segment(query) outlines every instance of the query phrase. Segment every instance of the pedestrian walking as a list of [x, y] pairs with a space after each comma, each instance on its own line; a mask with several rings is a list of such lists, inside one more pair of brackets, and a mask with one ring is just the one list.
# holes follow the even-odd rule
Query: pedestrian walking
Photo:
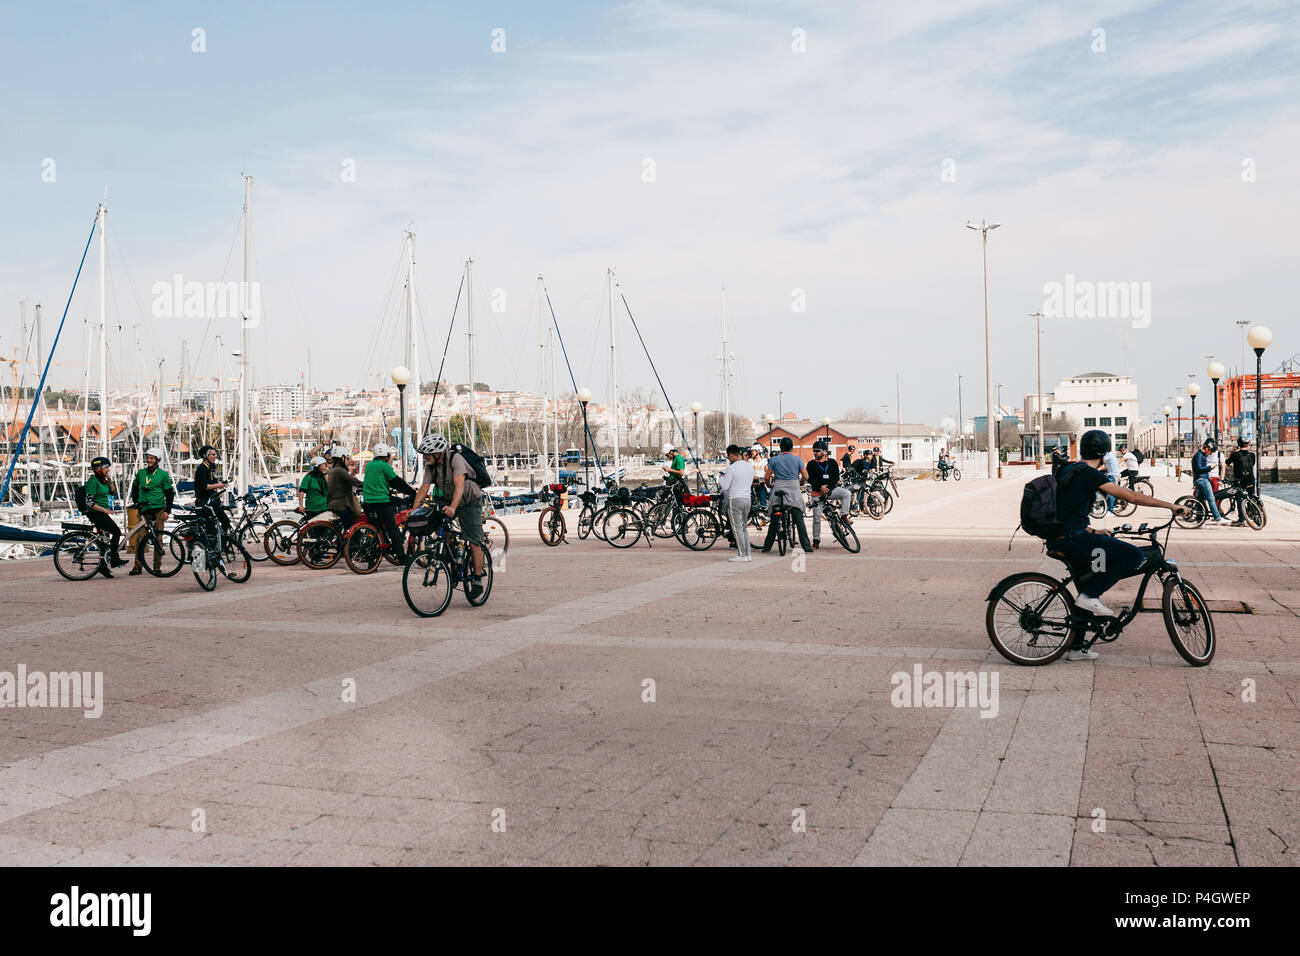
[[725, 449], [729, 464], [721, 476], [720, 485], [727, 511], [728, 519], [738, 554], [728, 559], [732, 562], [752, 562], [751, 547], [747, 528], [750, 511], [751, 493], [754, 478], [754, 469], [752, 464], [744, 458], [742, 449], [734, 444]]

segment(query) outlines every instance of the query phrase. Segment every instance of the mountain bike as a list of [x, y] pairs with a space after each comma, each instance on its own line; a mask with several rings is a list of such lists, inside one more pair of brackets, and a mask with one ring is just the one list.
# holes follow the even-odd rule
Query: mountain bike
[[[1062, 553], [1048, 546], [1047, 555], [1065, 564], [1069, 575], [1060, 579], [1036, 571], [1013, 574], [994, 586], [987, 598], [986, 631], [995, 649], [1010, 662], [1028, 666], [1041, 666], [1057, 659], [1079, 640], [1085, 649], [1096, 642], [1114, 642], [1139, 613], [1147, 587], [1154, 576], [1162, 585], [1161, 610], [1169, 637], [1180, 656], [1194, 666], [1207, 666], [1215, 654], [1216, 640], [1212, 616], [1199, 590], [1181, 576], [1176, 563], [1166, 557], [1169, 531], [1175, 519], [1154, 527], [1143, 522], [1135, 531], [1128, 523], [1111, 531], [1111, 535], [1145, 539], [1150, 543], [1142, 548], [1145, 560], [1138, 570], [1143, 576], [1134, 604], [1113, 617], [1098, 617], [1078, 609], [1068, 585], [1090, 572], [1087, 566], [1077, 567]], [[1164, 543], [1159, 542], [1158, 532], [1165, 531]]]
[[420, 509], [408, 516], [408, 522], [417, 524], [421, 530], [415, 532], [425, 543], [412, 551], [404, 569], [402, 584], [404, 598], [413, 612], [422, 617], [437, 617], [445, 611], [457, 586], [462, 587], [468, 602], [473, 606], [482, 606], [488, 599], [492, 588], [493, 572], [491, 553], [483, 547], [482, 594], [471, 598], [473, 582], [473, 559], [471, 550], [453, 519], [446, 518], [437, 507], [424, 514]]

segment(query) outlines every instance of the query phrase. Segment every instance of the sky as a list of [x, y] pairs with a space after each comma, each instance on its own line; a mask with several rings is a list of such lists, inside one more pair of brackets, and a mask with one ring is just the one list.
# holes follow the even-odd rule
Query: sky
[[[1043, 385], [1087, 371], [1133, 374], [1148, 413], [1216, 358], [1241, 364], [1240, 318], [1269, 326], [1276, 337], [1265, 364], [1300, 353], [1294, 283], [1300, 198], [1300, 6], [1277, 2], [1022, 2], [982, 0], [880, 4], [638, 1], [623, 3], [8, 4], [0, 8], [0, 356], [19, 345], [19, 300], [42, 304], [48, 349], [106, 188], [111, 384], [177, 376], [183, 341], [200, 386], [217, 376], [216, 335], [223, 337], [228, 375], [239, 320], [154, 317], [154, 283], [239, 279], [244, 174], [253, 175], [251, 277], [260, 283], [264, 317], [249, 341], [255, 384], [300, 381], [308, 367], [315, 387], [379, 384], [400, 360], [403, 232], [416, 230], [416, 293], [425, 378], [437, 370], [466, 258], [474, 259], [475, 378], [497, 387], [538, 388], [538, 275], [543, 274], [577, 383], [607, 401], [611, 387], [606, 268], [618, 278], [615, 318], [619, 390], [658, 388], [621, 298], [625, 297], [671, 402], [721, 407], [720, 364], [724, 283], [735, 411], [754, 417], [782, 408], [816, 420], [862, 407], [909, 420], [936, 423], [955, 414], [960, 373], [966, 418], [985, 400], [982, 240], [967, 220], [1001, 223], [987, 238], [993, 382], [1011, 407], [1035, 389], [1034, 319], [1050, 283], [1136, 283], [1149, 314], [1043, 318]], [[98, 322], [98, 260], [93, 242], [50, 372], [51, 385], [79, 387], [86, 356], [86, 321]], [[467, 378], [465, 301], [460, 303], [443, 378]]]

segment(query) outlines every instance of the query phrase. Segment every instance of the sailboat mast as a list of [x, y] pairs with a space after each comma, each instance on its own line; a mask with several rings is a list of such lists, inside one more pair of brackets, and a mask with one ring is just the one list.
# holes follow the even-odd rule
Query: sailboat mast
[[[405, 365], [411, 373], [412, 395], [408, 409], [413, 417], [414, 428], [408, 432], [407, 423], [402, 422], [403, 445], [403, 454], [409, 456], [413, 438], [420, 432], [422, 420], [420, 410], [421, 383], [419, 363], [418, 328], [414, 313], [414, 257], [415, 231], [408, 231], [407, 326], [407, 353]], [[412, 439], [407, 439], [408, 433]]]
[[619, 462], [619, 411], [617, 389], [617, 375], [615, 330], [613, 310], [614, 298], [614, 276], [612, 268], [607, 268], [607, 279], [609, 298], [609, 323], [611, 346], [611, 382], [613, 425], [613, 472], [616, 482], [620, 473]]
[[248, 333], [249, 323], [248, 310], [250, 306], [249, 281], [251, 210], [251, 192], [252, 176], [245, 175], [243, 285], [241, 291], [241, 346], [239, 370], [238, 463], [237, 489], [240, 494], [246, 493], [248, 486], [248, 470], [247, 417], [248, 413], [247, 370], [249, 339]]
[[542, 399], [540, 420], [542, 435], [542, 481], [546, 482], [546, 473], [549, 466], [548, 430], [546, 417], [548, 398], [548, 390], [546, 384], [546, 350], [547, 328], [543, 307], [543, 277], [540, 273], [537, 277], [538, 287], [539, 335], [539, 393]]
[[472, 299], [472, 258], [466, 260], [467, 320], [468, 367], [469, 379], [469, 432], [465, 443], [471, 447], [476, 444], [476, 388], [474, 376], [474, 325]]
[[83, 404], [82, 427], [79, 445], [80, 449], [84, 475], [84, 467], [88, 460], [87, 454], [88, 450], [88, 422], [90, 386], [90, 370], [94, 341], [92, 328], [83, 315], [83, 327], [85, 332], [87, 353], [83, 373]]
[[107, 210], [106, 202], [99, 206], [100, 229], [99, 234], [99, 309], [100, 316], [99, 331], [100, 399], [100, 438], [101, 454], [108, 458], [110, 448], [108, 399], [107, 386], [107, 330], [106, 307], [106, 242]]
[[[551, 410], [554, 439], [553, 443], [555, 454], [555, 481], [560, 482], [561, 453], [559, 437], [558, 410], [559, 406], [558, 395], [558, 381], [556, 369], [556, 353], [553, 330], [548, 328], [547, 333], [551, 362]], [[543, 429], [547, 423], [543, 420]]]
[[[226, 460], [225, 454], [224, 425], [224, 388], [223, 365], [223, 345], [221, 336], [216, 336], [215, 340], [216, 344], [218, 370], [217, 411], [217, 433], [215, 443], [219, 450], [222, 462]], [[195, 457], [192, 449], [190, 457]]]
[[730, 421], [731, 414], [730, 407], [730, 378], [726, 315], [726, 287], [724, 282], [722, 289], [722, 347], [723, 381], [724, 438], [724, 448], [731, 446]]

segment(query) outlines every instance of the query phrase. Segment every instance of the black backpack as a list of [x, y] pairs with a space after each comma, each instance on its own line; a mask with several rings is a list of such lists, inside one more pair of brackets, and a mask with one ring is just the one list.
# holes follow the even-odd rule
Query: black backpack
[[74, 497], [77, 509], [84, 514], [89, 513], [89, 504], [86, 491], [84, 484], [80, 484], [74, 490]]
[[1139, 464], [1143, 463], [1146, 458], [1145, 454], [1139, 449], [1134, 449], [1133, 453], [1135, 457]]
[[1073, 475], [1077, 473], [1077, 468], [1072, 468], [1060, 479], [1051, 475], [1044, 475], [1027, 482], [1024, 488], [1020, 509], [1020, 526], [1028, 533], [1047, 541], [1064, 535], [1066, 529], [1058, 519], [1057, 506], [1060, 491]]
[[479, 486], [480, 490], [484, 490], [493, 484], [492, 479], [486, 468], [483, 458], [467, 446], [458, 443], [451, 445], [449, 451], [460, 455], [473, 470], [472, 480]]

